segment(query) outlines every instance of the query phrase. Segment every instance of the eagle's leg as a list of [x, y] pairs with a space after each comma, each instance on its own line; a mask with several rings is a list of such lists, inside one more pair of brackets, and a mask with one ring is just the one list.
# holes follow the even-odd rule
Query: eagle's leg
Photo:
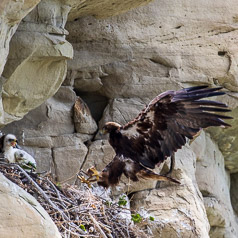
[[170, 168], [168, 172], [163, 175], [163, 176], [167, 176], [171, 174], [173, 172], [175, 165], [175, 153], [172, 153], [170, 160]]
[[97, 171], [95, 167], [92, 167], [87, 170], [87, 175], [89, 176], [88, 180], [91, 181], [89, 180], [94, 177], [96, 178], [92, 180], [98, 181], [100, 177], [100, 172]]
[[91, 188], [91, 184], [89, 180], [88, 182], [88, 178], [87, 180], [84, 176], [79, 176], [78, 174], [78, 177], [81, 183], [86, 183], [90, 189]]
[[100, 173], [97, 171], [95, 167], [92, 167], [88, 169], [86, 173], [86, 175], [90, 176], [87, 179], [83, 176], [78, 176], [79, 180], [80, 178], [81, 183], [85, 183], [90, 187], [91, 187], [91, 183], [97, 182], [98, 181], [100, 177]]
[[161, 175], [153, 174], [155, 175], [151, 178], [158, 180], [156, 181], [164, 181], [171, 182], [179, 184], [181, 183], [175, 179], [173, 179], [173, 178]]
[[147, 169], [144, 169], [140, 171], [138, 175], [141, 176], [141, 177], [146, 179], [146, 178], [155, 180], [160, 181], [166, 181], [173, 182], [179, 184], [181, 183], [175, 179], [162, 175], [157, 174], [152, 171]]

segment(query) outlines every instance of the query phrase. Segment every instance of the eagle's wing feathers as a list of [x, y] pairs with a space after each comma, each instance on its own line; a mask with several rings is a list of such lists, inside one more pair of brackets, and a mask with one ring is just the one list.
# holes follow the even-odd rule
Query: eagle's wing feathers
[[222, 120], [225, 119], [231, 119], [231, 117], [218, 114], [215, 113], [220, 112], [226, 112], [230, 111], [225, 104], [219, 102], [199, 99], [226, 94], [223, 92], [218, 91], [222, 88], [207, 88], [207, 86], [199, 86], [180, 90], [178, 91], [168, 91], [161, 94], [151, 101], [147, 107], [132, 121], [125, 125], [120, 131], [126, 142], [125, 144], [120, 146], [125, 150], [121, 150], [125, 155], [147, 167], [154, 168], [156, 164], [163, 161], [173, 153], [183, 146], [186, 142], [186, 137], [192, 139], [202, 128], [206, 128], [210, 126], [230, 126]]

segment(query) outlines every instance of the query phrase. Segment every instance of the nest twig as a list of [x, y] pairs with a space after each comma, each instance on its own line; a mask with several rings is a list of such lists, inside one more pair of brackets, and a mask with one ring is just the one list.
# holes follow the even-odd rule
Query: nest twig
[[[9, 179], [21, 187], [36, 198], [41, 205], [48, 213], [58, 228], [62, 236], [66, 238], [86, 237], [111, 238], [126, 237], [130, 238], [139, 237], [148, 237], [140, 229], [121, 217], [119, 213], [122, 213], [124, 208], [114, 204], [108, 206], [106, 201], [92, 193], [92, 191], [84, 186], [78, 187], [67, 185], [63, 187], [54, 183], [50, 177], [44, 177], [24, 171], [19, 165], [0, 162], [0, 171]], [[128, 212], [126, 208], [124, 212]]]

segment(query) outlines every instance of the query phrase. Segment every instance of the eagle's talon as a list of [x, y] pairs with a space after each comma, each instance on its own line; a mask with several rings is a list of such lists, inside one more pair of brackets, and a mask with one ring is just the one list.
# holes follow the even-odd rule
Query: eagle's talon
[[[94, 177], [95, 177], [96, 181], [98, 181], [100, 177], [100, 171], [99, 173], [95, 167], [92, 167], [87, 170], [87, 174], [89, 177], [89, 179], [87, 180], [89, 180]], [[95, 181], [94, 179], [93, 181]]]
[[90, 189], [91, 187], [91, 181], [90, 180], [85, 178], [84, 176], [79, 176], [78, 174], [78, 177], [81, 183], [83, 183], [87, 184]]

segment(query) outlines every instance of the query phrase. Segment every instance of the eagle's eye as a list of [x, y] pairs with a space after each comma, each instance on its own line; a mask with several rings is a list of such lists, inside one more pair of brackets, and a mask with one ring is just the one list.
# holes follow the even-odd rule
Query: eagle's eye
[[108, 130], [106, 126], [105, 126], [100, 130], [100, 134], [103, 135], [107, 134], [108, 132]]

